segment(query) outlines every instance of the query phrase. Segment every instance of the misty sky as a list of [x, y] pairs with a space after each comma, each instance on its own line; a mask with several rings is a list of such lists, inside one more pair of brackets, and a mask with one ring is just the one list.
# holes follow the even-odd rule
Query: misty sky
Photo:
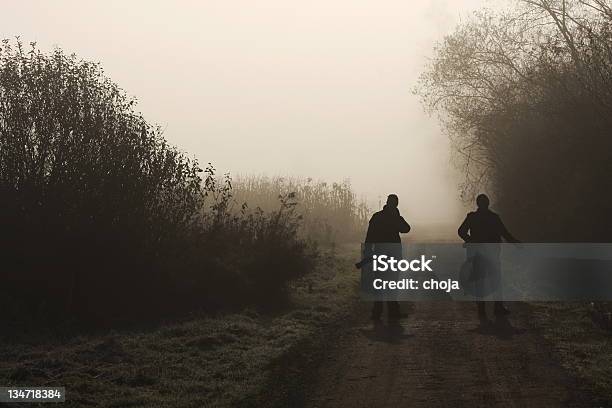
[[20, 35], [24, 42], [36, 41], [43, 50], [57, 45], [84, 58], [101, 62], [107, 74], [130, 94], [139, 97], [139, 108], [148, 120], [163, 125], [168, 140], [204, 163], [211, 161], [220, 169], [243, 174], [295, 175], [335, 181], [349, 178], [358, 194], [367, 196], [372, 205], [391, 191], [400, 194], [400, 206], [407, 220], [455, 221], [462, 216], [457, 189], [459, 177], [449, 162], [448, 144], [435, 119], [425, 115], [418, 99], [411, 92], [435, 43], [473, 10], [486, 3], [482, 0], [422, 0], [319, 0], [299, 1], [277, 0], [109, 1], [20, 0], [3, 3], [0, 28], [2, 39]]

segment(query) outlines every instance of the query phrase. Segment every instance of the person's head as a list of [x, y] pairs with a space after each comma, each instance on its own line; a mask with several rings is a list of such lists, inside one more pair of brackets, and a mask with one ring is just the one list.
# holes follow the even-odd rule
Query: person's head
[[398, 207], [399, 201], [398, 196], [395, 194], [391, 194], [389, 195], [388, 195], [386, 203], [388, 207], [396, 208]]
[[490, 201], [487, 195], [483, 194], [479, 194], [476, 199], [476, 202], [478, 209], [484, 209], [482, 210], [488, 209], [490, 202]]

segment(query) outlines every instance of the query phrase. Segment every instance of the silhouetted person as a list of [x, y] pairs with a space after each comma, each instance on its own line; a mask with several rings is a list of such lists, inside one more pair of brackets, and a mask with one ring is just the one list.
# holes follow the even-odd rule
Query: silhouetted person
[[[395, 255], [401, 257], [401, 242], [400, 233], [407, 233], [411, 230], [409, 225], [400, 214], [398, 207], [399, 200], [397, 195], [391, 193], [387, 199], [386, 204], [381, 211], [376, 212], [370, 219], [365, 241], [367, 254], [369, 252], [367, 248], [373, 246], [370, 244], [383, 243], [393, 243], [398, 244], [400, 253]], [[389, 318], [399, 318], [403, 316], [400, 312], [398, 301], [387, 301], [387, 311]], [[372, 312], [372, 319], [379, 320], [382, 314], [383, 308], [383, 301], [375, 301]]]
[[[468, 213], [465, 219], [458, 230], [459, 236], [467, 243], [481, 243], [498, 244], [502, 242], [502, 238], [506, 241], [512, 243], [520, 243], [507, 229], [503, 223], [499, 215], [493, 212], [489, 208], [490, 200], [485, 194], [479, 194], [476, 200], [477, 206], [477, 211]], [[487, 246], [487, 260], [480, 263], [481, 266], [492, 268], [494, 273], [500, 274], [500, 262], [499, 257], [501, 249], [501, 245], [495, 245], [491, 247]], [[494, 311], [497, 316], [507, 315], [509, 312], [503, 305], [502, 301], [495, 301]], [[483, 322], [487, 320], [484, 301], [477, 302], [479, 319]]]

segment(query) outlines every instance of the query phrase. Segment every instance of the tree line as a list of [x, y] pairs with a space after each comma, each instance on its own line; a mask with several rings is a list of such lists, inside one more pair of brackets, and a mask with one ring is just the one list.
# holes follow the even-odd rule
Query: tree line
[[[277, 193], [275, 206], [264, 209], [238, 201], [230, 176], [220, 176], [212, 165], [203, 166], [167, 142], [158, 126], [150, 124], [135, 108], [137, 102], [106, 76], [100, 65], [57, 50], [45, 54], [33, 43], [26, 47], [19, 39], [3, 41], [0, 49], [0, 237], [1, 264], [0, 307], [8, 321], [74, 321], [94, 324], [157, 317], [197, 308], [210, 310], [254, 304], [269, 305], [280, 304], [286, 297], [287, 282], [309, 273], [320, 251], [305, 231], [295, 192], [284, 190]], [[357, 207], [350, 204], [348, 218], [358, 219]], [[347, 186], [348, 202], [353, 197]]]
[[609, 240], [612, 223], [609, 211], [612, 206], [612, 193], [608, 187], [612, 168], [612, 9], [609, 0], [517, 0], [504, 9], [483, 9], [462, 23], [439, 44], [416, 89], [429, 111], [437, 113], [453, 144], [457, 164], [463, 169], [464, 179], [461, 187], [464, 198], [469, 199], [482, 190], [493, 190], [497, 206], [519, 235], [534, 242], [545, 241], [601, 242]]

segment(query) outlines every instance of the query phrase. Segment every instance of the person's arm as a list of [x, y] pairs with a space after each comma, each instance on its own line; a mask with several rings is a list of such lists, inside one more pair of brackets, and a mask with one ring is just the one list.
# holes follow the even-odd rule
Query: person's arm
[[410, 225], [409, 225], [401, 215], [399, 215], [398, 230], [401, 233], [408, 233], [411, 229]]
[[497, 218], [499, 219], [500, 233], [500, 234], [507, 242], [512, 243], [520, 243], [520, 240], [516, 239], [507, 229], [503, 222], [502, 222], [501, 218]]
[[372, 243], [374, 240], [374, 235], [375, 225], [374, 227], [375, 221], [375, 216], [377, 215], [373, 215], [370, 220], [368, 226], [367, 233], [366, 231], [365, 243]]
[[354, 265], [357, 269], [361, 269], [365, 265], [371, 262], [371, 258], [374, 253], [375, 243], [375, 222], [376, 224], [375, 217], [377, 215], [373, 215], [369, 222], [363, 247], [362, 255], [362, 259]]
[[458, 229], [458, 234], [460, 238], [462, 238], [465, 242], [469, 242], [471, 239], [471, 237], [469, 233], [470, 227], [470, 215], [468, 214], [463, 222]]

